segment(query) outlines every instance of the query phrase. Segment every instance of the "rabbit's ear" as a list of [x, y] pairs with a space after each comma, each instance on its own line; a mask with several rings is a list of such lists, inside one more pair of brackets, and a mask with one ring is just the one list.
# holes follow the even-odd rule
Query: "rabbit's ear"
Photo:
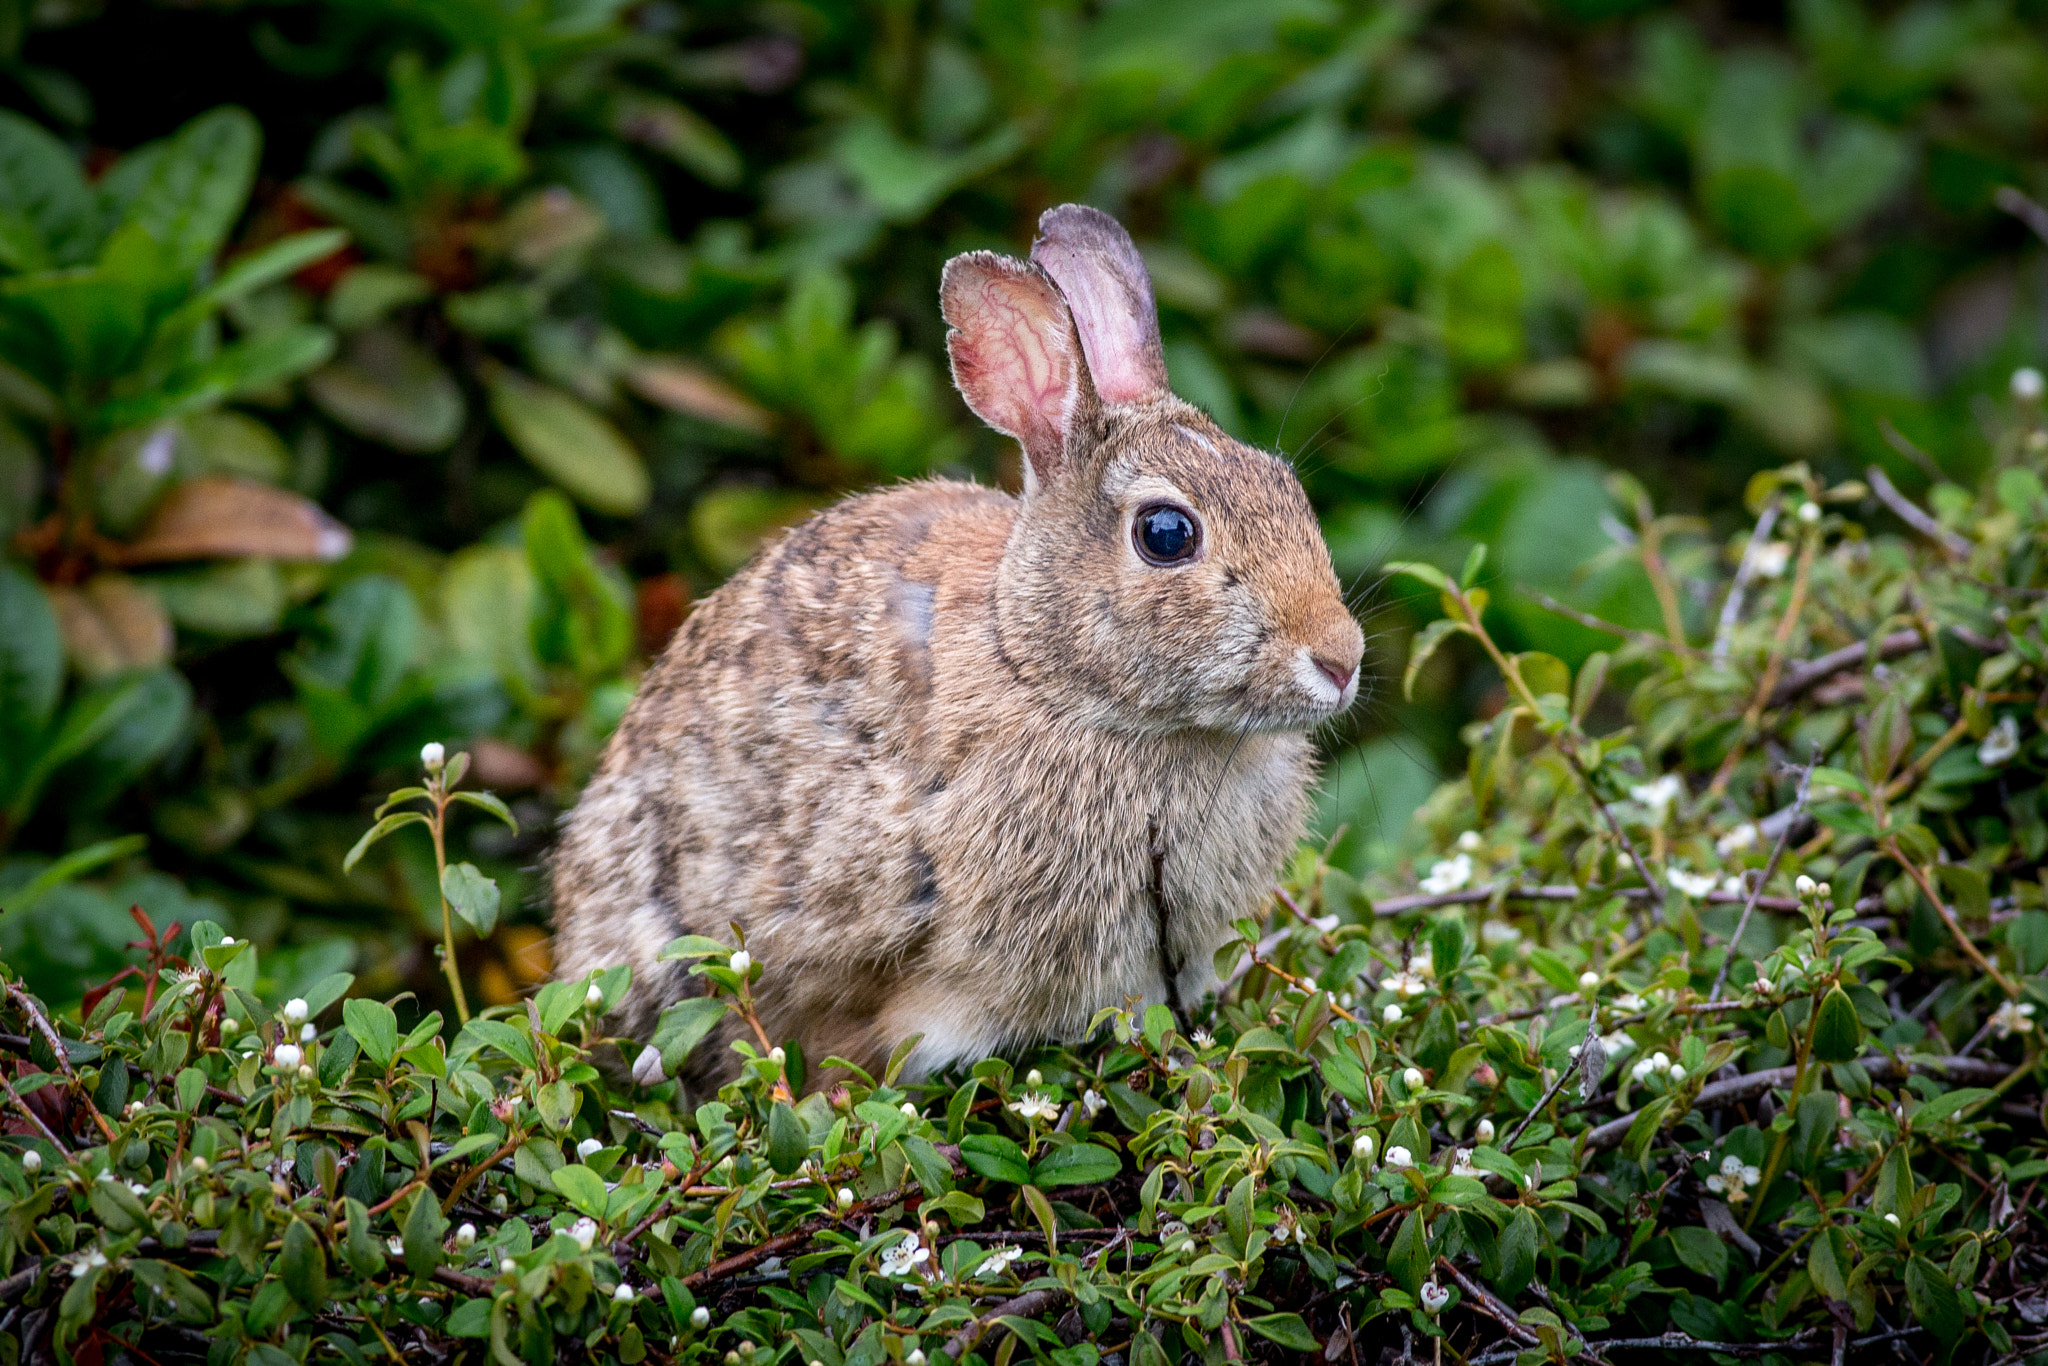
[[947, 343], [954, 383], [971, 409], [989, 425], [1019, 440], [1026, 456], [1026, 493], [1055, 480], [1064, 461], [1067, 435], [1083, 402], [1084, 379], [1069, 309], [1052, 283], [1032, 265], [984, 250], [953, 257], [942, 272], [941, 312], [950, 327]]
[[1067, 204], [1048, 210], [1042, 217], [1030, 258], [1058, 285], [1074, 319], [1095, 393], [1106, 403], [1145, 403], [1167, 396], [1169, 385], [1149, 275], [1127, 231], [1110, 215], [1086, 205]]

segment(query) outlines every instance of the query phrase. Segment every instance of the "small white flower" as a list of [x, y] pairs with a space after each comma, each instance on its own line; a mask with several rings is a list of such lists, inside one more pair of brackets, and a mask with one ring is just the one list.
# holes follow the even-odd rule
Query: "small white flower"
[[1712, 892], [1716, 885], [1716, 877], [1707, 873], [1693, 873], [1677, 868], [1667, 870], [1667, 880], [1671, 886], [1689, 898], [1700, 899]]
[[1009, 1103], [1008, 1108], [1028, 1121], [1042, 1119], [1052, 1119], [1057, 1116], [1058, 1108], [1055, 1102], [1048, 1096], [1042, 1093], [1026, 1092], [1020, 1100]]
[[1405, 1087], [1411, 1091], [1420, 1089], [1425, 1084], [1425, 1078], [1420, 1069], [1411, 1066], [1405, 1069], [1402, 1074], [1402, 1079]]
[[1471, 880], [1473, 869], [1472, 860], [1468, 854], [1460, 853], [1450, 859], [1438, 861], [1433, 864], [1429, 873], [1419, 883], [1420, 889], [1428, 895], [1441, 895], [1457, 891], [1467, 886]]
[[855, 1197], [850, 1188], [842, 1187], [836, 1192], [835, 1202], [840, 1209], [848, 1209], [853, 1205]]
[[404, 1254], [404, 1243], [401, 1237], [394, 1236], [387, 1238], [386, 1244], [389, 1255], [401, 1258]]
[[478, 1230], [472, 1222], [465, 1222], [456, 1229], [454, 1236], [454, 1241], [458, 1249], [466, 1249], [474, 1244], [478, 1235]]
[[1425, 1311], [1432, 1315], [1439, 1314], [1450, 1301], [1450, 1292], [1432, 1278], [1424, 1282], [1420, 1289], [1420, 1299]]
[[621, 1303], [632, 1303], [636, 1296], [630, 1285], [622, 1281], [616, 1288], [613, 1295], [614, 1302]]
[[1743, 878], [1740, 874], [1732, 874], [1725, 878], [1721, 885], [1721, 890], [1727, 895], [1742, 895], [1746, 890]]
[[1482, 838], [1476, 830], [1467, 830], [1459, 835], [1456, 842], [1457, 848], [1461, 851], [1469, 853], [1476, 853], [1482, 848]]
[[142, 1183], [132, 1181], [127, 1183], [131, 1193], [139, 1197], [147, 1196], [148, 1191], [148, 1186]]
[[744, 978], [749, 972], [753, 961], [748, 951], [741, 949], [733, 953], [729, 958], [728, 965], [730, 970]]
[[1451, 1174], [1468, 1177], [1478, 1177], [1482, 1175], [1481, 1170], [1472, 1165], [1471, 1160], [1473, 1150], [1469, 1148], [1454, 1149], [1454, 1158]]
[[1190, 1037], [1190, 1041], [1197, 1050], [1205, 1050], [1214, 1045], [1214, 1037], [1208, 1030], [1197, 1028]]
[[1741, 1177], [1745, 1185], [1753, 1187], [1759, 1184], [1761, 1180], [1761, 1172], [1757, 1166], [1746, 1164], [1741, 1168]]
[[710, 1314], [707, 1307], [700, 1305], [691, 1310], [690, 1321], [694, 1329], [701, 1330], [709, 1326], [710, 1320]]
[[1430, 989], [1428, 980], [1412, 968], [1388, 975], [1381, 983], [1382, 988], [1406, 997], [1412, 997], [1426, 993]]
[[282, 1043], [275, 1048], [273, 1056], [276, 1065], [287, 1068], [296, 1068], [303, 1059], [303, 1052], [296, 1044]]
[[302, 1043], [313, 1043], [318, 1037], [319, 1032], [316, 1025], [308, 1022], [301, 1026], [299, 1037]]
[[906, 1117], [914, 1120], [919, 1118], [920, 1113], [917, 1106], [913, 1102], [904, 1101], [899, 1108]]
[[1817, 883], [1809, 876], [1802, 873], [1795, 878], [1795, 891], [1799, 896], [1804, 897], [1812, 895], [1817, 890]]
[[2042, 397], [2044, 389], [2044, 378], [2040, 371], [2032, 367], [2022, 367], [2014, 371], [2010, 378], [2010, 389], [2014, 398], [2024, 402], [2036, 402]]
[[224, 947], [234, 946], [238, 942], [232, 935], [224, 935], [219, 942], [219, 946]]
[[2020, 745], [2017, 721], [2013, 715], [2007, 714], [2000, 719], [1977, 749], [1979, 762], [1988, 767], [1996, 767], [2005, 764], [2017, 755]]
[[1597, 989], [1602, 979], [1599, 973], [1588, 969], [1578, 977], [1578, 985], [1581, 993], [1590, 993]]
[[513, 1274], [517, 1269], [517, 1264], [514, 1259], [508, 1257], [500, 1260], [498, 1267], [501, 1274]]
[[43, 1159], [40, 1153], [32, 1148], [23, 1152], [20, 1162], [24, 1172], [30, 1175], [35, 1175], [41, 1171], [43, 1164]]
[[1989, 1024], [1997, 1037], [2002, 1040], [2019, 1033], [2024, 1033], [2033, 1027], [2031, 1018], [2037, 1011], [2033, 1004], [2007, 1000], [1990, 1017]]
[[1888, 1213], [1883, 1216], [1885, 1222], [1895, 1227], [1901, 1226], [1901, 1222], [1896, 1213]]
[[1615, 1030], [1601, 1037], [1601, 1043], [1604, 1051], [1609, 1055], [1610, 1059], [1615, 1058], [1634, 1047], [1634, 1041], [1624, 1030]]
[[300, 1025], [307, 1021], [310, 1012], [308, 1002], [301, 998], [294, 997], [287, 1001], [282, 1009], [281, 1016], [284, 1023], [288, 1025]]
[[1743, 852], [1755, 846], [1759, 838], [1759, 830], [1754, 822], [1745, 821], [1739, 824], [1715, 841], [1716, 852], [1725, 857]]
[[596, 1137], [588, 1137], [578, 1143], [576, 1149], [579, 1160], [587, 1161], [588, 1158], [602, 1150], [605, 1145], [602, 1140]]
[[1808, 501], [1801, 504], [1797, 512], [1800, 521], [1809, 525], [1817, 523], [1821, 519], [1822, 511], [1818, 504]]
[[1672, 1066], [1672, 1061], [1665, 1052], [1658, 1050], [1652, 1054], [1649, 1060], [1653, 1069], [1658, 1072], [1669, 1072]]
[[1087, 1116], [1091, 1119], [1100, 1114], [1107, 1104], [1106, 1099], [1098, 1092], [1092, 1089], [1085, 1089], [1081, 1099], [1083, 1108]]
[[1684, 794], [1685, 788], [1682, 780], [1675, 774], [1666, 774], [1646, 784], [1632, 786], [1629, 791], [1632, 798], [1647, 808], [1654, 824], [1663, 824], [1673, 803]]
[[979, 1278], [991, 1278], [1003, 1274], [1009, 1266], [1023, 1255], [1023, 1248], [1004, 1244], [993, 1249], [979, 1265], [974, 1274]]
[[1682, 1064], [1674, 1062], [1669, 1070], [1670, 1079], [1675, 1083], [1684, 1079], [1687, 1073]]
[[897, 1243], [883, 1253], [880, 1263], [880, 1270], [885, 1276], [900, 1277], [909, 1275], [915, 1268], [929, 1259], [929, 1249], [921, 1245], [915, 1237], [909, 1237]]
[[1779, 578], [1785, 573], [1791, 557], [1792, 547], [1789, 543], [1772, 541], [1756, 547], [1752, 562], [1757, 574], [1764, 578], [1773, 579]]
[[595, 1009], [603, 1004], [604, 994], [600, 986], [594, 981], [587, 986], [584, 1001], [586, 1008]]
[[920, 1349], [913, 1348], [904, 1358], [905, 1366], [926, 1366], [926, 1354]]
[[71, 1265], [70, 1274], [73, 1279], [81, 1279], [91, 1271], [108, 1265], [108, 1259], [99, 1248], [94, 1247], [77, 1258]]
[[1731, 1153], [1724, 1156], [1719, 1165], [1719, 1172], [1722, 1177], [1732, 1180], [1740, 1176], [1745, 1164], [1740, 1157]]
[[423, 766], [430, 772], [439, 771], [445, 764], [445, 748], [440, 742], [428, 742], [421, 748], [420, 757]]
[[1401, 1145], [1393, 1145], [1386, 1149], [1386, 1161], [1389, 1166], [1404, 1167], [1413, 1165], [1413, 1158], [1409, 1149]]
[[1645, 1081], [1656, 1070], [1650, 1058], [1644, 1058], [1637, 1061], [1631, 1069], [1631, 1075], [1633, 1079], [1639, 1082]]
[[1355, 1159], [1362, 1160], [1371, 1160], [1376, 1147], [1375, 1136], [1369, 1130], [1358, 1134], [1353, 1140], [1352, 1151]]
[[1388, 1025], [1398, 1024], [1404, 1017], [1404, 1012], [1398, 1004], [1390, 1003], [1382, 1009], [1382, 1018], [1384, 1023]]
[[1643, 1010], [1645, 1006], [1645, 1001], [1641, 996], [1633, 992], [1626, 992], [1612, 1002], [1613, 1007], [1620, 1011], [1632, 1013]]
[[595, 1221], [587, 1217], [577, 1219], [568, 1231], [570, 1236], [582, 1250], [587, 1251], [592, 1247], [596, 1239], [598, 1227]]
[[641, 1086], [658, 1085], [664, 1078], [661, 1051], [657, 1048], [648, 1044], [635, 1059], [632, 1069], [633, 1080]]
[[1481, 1118], [1474, 1127], [1474, 1136], [1480, 1144], [1489, 1144], [1493, 1141], [1496, 1131], [1493, 1121], [1489, 1118]]
[[1503, 921], [1488, 921], [1481, 926], [1480, 937], [1482, 945], [1488, 948], [1493, 948], [1518, 941], [1521, 937], [1520, 931], [1513, 926]]
[[189, 1165], [194, 1173], [203, 1174], [209, 1169], [210, 1164], [206, 1158], [196, 1155], [190, 1159]]

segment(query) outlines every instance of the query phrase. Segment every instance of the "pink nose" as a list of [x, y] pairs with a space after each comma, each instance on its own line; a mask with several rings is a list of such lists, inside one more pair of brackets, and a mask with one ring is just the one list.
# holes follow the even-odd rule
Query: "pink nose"
[[1341, 694], [1347, 689], [1356, 671], [1356, 664], [1334, 662], [1316, 655], [1314, 662], [1318, 669], [1331, 680]]

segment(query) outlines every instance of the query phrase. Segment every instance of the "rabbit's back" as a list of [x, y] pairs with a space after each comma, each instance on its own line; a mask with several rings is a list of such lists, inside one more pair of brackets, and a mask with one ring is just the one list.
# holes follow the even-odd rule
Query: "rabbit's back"
[[[974, 615], [974, 602], [941, 604], [941, 596], [984, 595], [1014, 515], [1015, 502], [1000, 492], [961, 482], [923, 481], [844, 501], [795, 527], [695, 609], [644, 681], [563, 835], [553, 870], [558, 970], [568, 976], [621, 962], [633, 966], [636, 987], [618, 1025], [645, 1038], [659, 1009], [691, 991], [682, 967], [656, 961], [660, 947], [684, 932], [725, 937], [728, 920], [744, 925], [760, 957], [777, 959], [776, 1014], [826, 1022], [822, 1036], [878, 1011], [859, 984], [883, 979], [919, 933], [915, 914], [928, 903], [931, 875], [910, 829], [936, 778], [933, 631], [939, 613]], [[826, 956], [846, 969], [824, 978], [788, 960], [794, 950]]]

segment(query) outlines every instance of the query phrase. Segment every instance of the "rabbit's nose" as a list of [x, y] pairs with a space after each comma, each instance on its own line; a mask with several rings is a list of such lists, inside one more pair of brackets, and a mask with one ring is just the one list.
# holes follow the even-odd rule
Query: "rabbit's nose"
[[1348, 687], [1357, 670], [1357, 662], [1351, 659], [1337, 660], [1317, 654], [1312, 656], [1315, 667], [1335, 685], [1340, 695]]

